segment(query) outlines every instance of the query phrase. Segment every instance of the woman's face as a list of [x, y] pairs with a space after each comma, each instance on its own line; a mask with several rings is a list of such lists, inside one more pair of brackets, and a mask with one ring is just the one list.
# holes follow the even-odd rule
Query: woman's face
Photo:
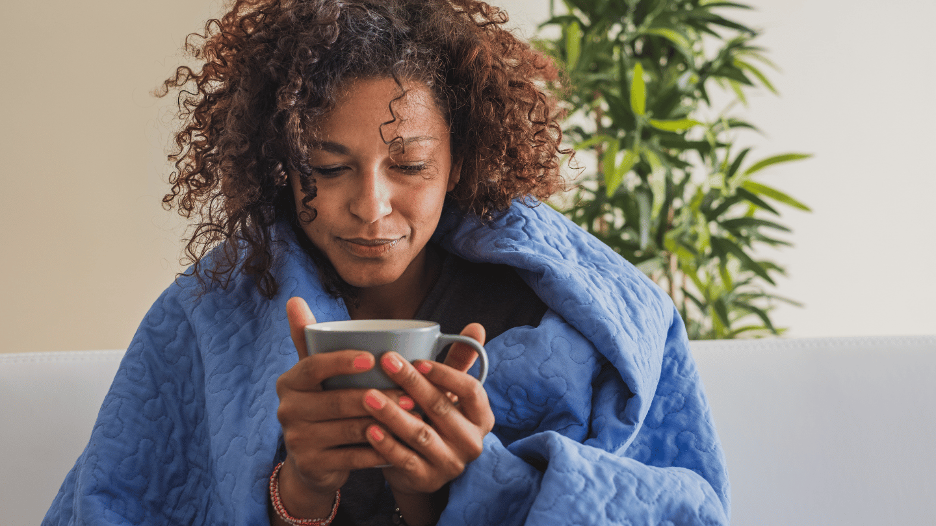
[[[457, 169], [453, 169], [448, 128], [428, 88], [420, 83], [403, 83], [408, 90], [405, 97], [397, 100], [402, 91], [391, 78], [354, 80], [319, 128], [319, 142], [312, 145], [309, 161], [316, 183], [317, 195], [310, 204], [317, 212], [315, 220], [302, 226], [310, 241], [327, 256], [341, 277], [354, 287], [367, 288], [394, 283], [403, 275], [420, 280], [425, 256], [425, 248], [439, 221], [446, 192], [453, 189], [458, 179]], [[296, 174], [290, 175], [299, 212], [303, 195]], [[380, 135], [389, 140], [400, 136], [403, 145], [402, 152], [398, 140], [388, 145]]]

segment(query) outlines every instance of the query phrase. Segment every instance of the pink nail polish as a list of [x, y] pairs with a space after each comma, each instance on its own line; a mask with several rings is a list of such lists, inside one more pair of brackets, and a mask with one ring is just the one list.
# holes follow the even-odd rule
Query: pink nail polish
[[366, 355], [360, 355], [355, 358], [353, 362], [353, 366], [355, 369], [363, 371], [371, 369], [371, 362], [370, 358]]
[[375, 426], [371, 426], [368, 431], [373, 440], [378, 442], [382, 441], [385, 437], [384, 433], [379, 427]]
[[421, 361], [416, 367], [419, 372], [424, 375], [429, 373], [431, 371], [432, 367], [430, 363], [426, 361]]
[[385, 406], [384, 401], [372, 393], [368, 393], [365, 397], [365, 403], [370, 407], [374, 409], [381, 409]]
[[382, 361], [384, 366], [389, 372], [393, 373], [397, 373], [402, 369], [403, 365], [401, 361], [393, 354], [388, 353], [383, 356]]
[[413, 399], [405, 395], [400, 397], [398, 405], [403, 409], [407, 411], [411, 410], [415, 407], [415, 403]]

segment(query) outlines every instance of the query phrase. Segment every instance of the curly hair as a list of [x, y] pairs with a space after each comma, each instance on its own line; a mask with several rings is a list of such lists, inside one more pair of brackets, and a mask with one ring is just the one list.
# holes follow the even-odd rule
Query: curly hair
[[[177, 167], [170, 177], [171, 191], [163, 197], [164, 206], [186, 217], [198, 216], [185, 250], [194, 274], [225, 286], [238, 268], [253, 276], [262, 294], [272, 298], [278, 288], [271, 271], [273, 263], [272, 225], [286, 218], [294, 224], [314, 220], [315, 179], [306, 159], [317, 124], [333, 109], [344, 85], [358, 78], [391, 77], [402, 89], [404, 81], [419, 81], [429, 87], [451, 131], [452, 156], [461, 166], [460, 181], [449, 197], [461, 211], [487, 218], [494, 212], [508, 208], [513, 200], [530, 196], [542, 200], [565, 187], [560, 172], [561, 139], [559, 103], [544, 87], [558, 76], [551, 61], [505, 29], [506, 13], [476, 0], [236, 0], [227, 15], [208, 21], [203, 34], [189, 34], [185, 50], [202, 64], [199, 71], [183, 66], [161, 85], [158, 97], [177, 89], [181, 128], [175, 135], [176, 152], [168, 157]], [[306, 211], [298, 212], [287, 176], [288, 171], [299, 173]], [[327, 282], [340, 279], [320, 252], [306, 245]], [[205, 259], [210, 250], [221, 245], [208, 264]]]

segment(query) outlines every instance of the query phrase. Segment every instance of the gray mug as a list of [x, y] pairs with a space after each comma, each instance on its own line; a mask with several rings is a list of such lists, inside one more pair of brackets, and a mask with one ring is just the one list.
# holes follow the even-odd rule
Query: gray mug
[[359, 374], [341, 375], [326, 379], [322, 383], [323, 389], [360, 388], [393, 389], [398, 387], [383, 371], [379, 364], [380, 358], [385, 352], [394, 351], [410, 362], [421, 359], [434, 361], [447, 345], [457, 342], [468, 344], [478, 352], [480, 360], [479, 382], [485, 382], [488, 369], [488, 358], [484, 348], [479, 342], [467, 336], [443, 334], [436, 322], [413, 320], [350, 320], [312, 324], [305, 327], [305, 334], [308, 352], [312, 354], [342, 350], [359, 350], [372, 352], [378, 363], [373, 369]]

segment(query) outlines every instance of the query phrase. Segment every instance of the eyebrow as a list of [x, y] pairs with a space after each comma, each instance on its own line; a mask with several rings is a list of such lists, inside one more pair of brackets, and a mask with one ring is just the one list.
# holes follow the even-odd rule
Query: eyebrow
[[[346, 146], [342, 144], [330, 141], [317, 141], [312, 146], [313, 148], [336, 154], [345, 155], [350, 155], [350, 149]], [[439, 139], [429, 136], [417, 136], [404, 138], [402, 140], [404, 147], [410, 144], [421, 142], [439, 141]], [[388, 145], [393, 143], [392, 140]]]

